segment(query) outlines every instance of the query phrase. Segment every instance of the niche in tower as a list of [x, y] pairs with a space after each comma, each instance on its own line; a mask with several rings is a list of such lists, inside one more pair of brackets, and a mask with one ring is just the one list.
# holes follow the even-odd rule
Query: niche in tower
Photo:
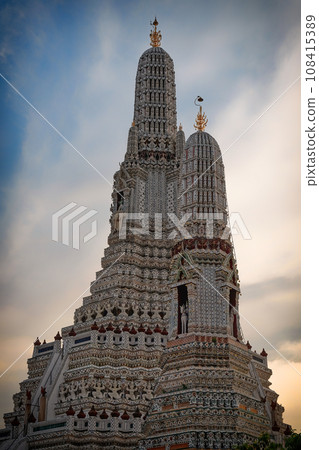
[[[237, 340], [238, 337], [237, 318], [236, 312], [232, 309], [235, 309], [236, 307], [236, 292], [234, 289], [230, 289], [229, 296], [229, 304], [230, 302], [229, 309], [229, 316], [232, 317], [232, 321], [233, 335]], [[230, 313], [233, 312], [233, 314]]]
[[183, 334], [188, 332], [188, 310], [189, 312], [188, 303], [188, 290], [186, 285], [181, 285], [177, 287], [178, 291], [178, 331], [177, 329], [178, 334]]

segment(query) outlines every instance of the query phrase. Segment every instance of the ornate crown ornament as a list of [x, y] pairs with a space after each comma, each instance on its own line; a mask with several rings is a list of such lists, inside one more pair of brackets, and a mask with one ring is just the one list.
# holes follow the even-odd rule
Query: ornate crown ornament
[[205, 113], [202, 112], [202, 106], [200, 106], [200, 109], [195, 120], [194, 128], [200, 131], [204, 131], [208, 122], [208, 120]]
[[155, 19], [153, 23], [151, 22], [152, 27], [153, 25], [153, 30], [151, 30], [150, 37], [150, 41], [151, 39], [150, 45], [153, 47], [160, 47], [161, 43], [162, 36], [160, 31], [158, 30], [157, 29], [158, 22], [155, 16]]

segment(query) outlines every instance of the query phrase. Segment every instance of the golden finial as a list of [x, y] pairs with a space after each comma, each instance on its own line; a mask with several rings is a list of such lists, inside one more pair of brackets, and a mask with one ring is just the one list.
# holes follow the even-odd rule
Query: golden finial
[[179, 131], [182, 131], [183, 129], [181, 122], [179, 126]]
[[157, 22], [156, 16], [155, 19], [153, 23], [151, 22], [152, 27], [153, 25], [153, 30], [151, 30], [150, 37], [151, 40], [150, 45], [154, 47], [160, 47], [162, 38], [161, 33], [158, 29], [157, 31], [158, 20]]
[[132, 124], [132, 125], [130, 126], [135, 127], [135, 119], [134, 121], [133, 119]]
[[200, 106], [200, 109], [198, 113], [195, 121], [194, 128], [198, 130], [199, 131], [204, 131], [208, 122], [208, 120], [205, 113], [202, 112], [202, 106], [197, 104], [196, 101], [201, 102], [204, 100], [199, 96], [194, 100], [195, 105]]

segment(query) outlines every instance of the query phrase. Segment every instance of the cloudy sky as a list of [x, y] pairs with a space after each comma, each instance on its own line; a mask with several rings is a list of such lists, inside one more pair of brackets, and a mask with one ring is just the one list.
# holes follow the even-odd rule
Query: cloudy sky
[[[234, 236], [242, 292], [240, 307], [244, 335], [259, 353], [264, 347], [269, 354], [269, 365], [274, 370], [273, 385], [286, 409], [284, 420], [300, 429], [300, 301], [300, 173], [299, 164], [300, 118], [300, 5], [298, 1], [251, 0], [231, 1], [186, 0], [140, 1], [11, 1], [1, 1], [1, 43], [0, 52], [1, 74], [101, 172], [102, 177], [69, 145], [1, 78], [1, 229], [1, 350], [0, 373], [6, 372], [0, 379], [0, 414], [12, 410], [12, 394], [19, 390], [18, 383], [27, 377], [26, 360], [31, 354], [31, 348], [9, 369], [5, 371], [33, 342], [37, 336], [50, 341], [59, 329], [72, 323], [74, 311], [99, 268], [109, 229], [112, 178], [124, 156], [128, 130], [133, 117], [134, 87], [138, 58], [149, 46], [150, 21], [156, 14], [163, 36], [162, 45], [175, 61], [178, 123], [182, 123], [186, 136], [194, 131], [193, 124], [196, 113], [193, 101], [198, 94], [205, 99], [204, 108], [209, 120], [207, 131], [215, 137], [223, 151], [230, 212], [239, 212], [253, 239], [247, 240], [240, 235]], [[51, 240], [51, 215], [71, 202], [97, 210], [98, 235], [77, 250]], [[73, 303], [70, 309], [55, 321]]]

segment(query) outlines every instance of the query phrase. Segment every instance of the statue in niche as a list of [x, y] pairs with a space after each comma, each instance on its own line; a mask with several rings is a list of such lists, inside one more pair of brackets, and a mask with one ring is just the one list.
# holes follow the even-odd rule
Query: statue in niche
[[180, 305], [181, 319], [181, 332], [182, 334], [186, 334], [188, 330], [188, 307], [187, 303]]
[[121, 212], [122, 214], [124, 210], [124, 206], [123, 203], [120, 203], [117, 210], [114, 214], [111, 220], [112, 220], [113, 230], [114, 233], [119, 232], [122, 224], [122, 220]]
[[178, 331], [177, 329], [178, 334], [184, 334], [188, 333], [189, 311], [188, 290], [186, 285], [180, 285], [177, 287], [178, 295], [178, 325], [177, 323]]

